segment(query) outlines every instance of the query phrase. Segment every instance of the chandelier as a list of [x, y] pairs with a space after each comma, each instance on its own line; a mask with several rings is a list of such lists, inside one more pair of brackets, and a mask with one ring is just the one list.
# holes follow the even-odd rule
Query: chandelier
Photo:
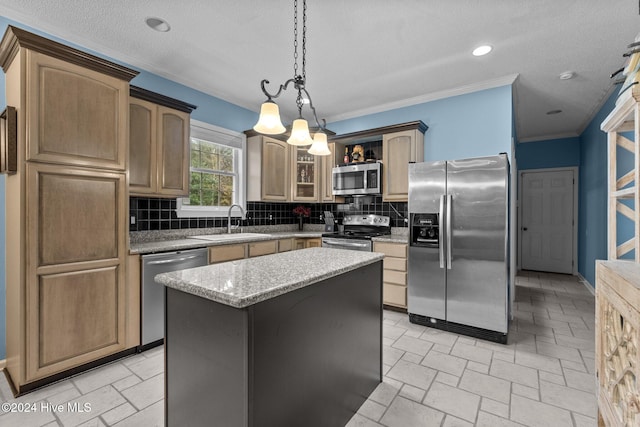
[[[326, 121], [320, 124], [309, 93], [305, 88], [306, 74], [306, 0], [302, 0], [303, 7], [302, 16], [302, 74], [298, 74], [298, 0], [294, 0], [294, 77], [281, 84], [275, 94], [269, 93], [265, 86], [270, 83], [268, 79], [261, 80], [261, 91], [267, 96], [267, 100], [262, 104], [259, 119], [253, 129], [261, 134], [274, 135], [283, 134], [286, 130], [281, 121], [278, 106], [273, 100], [281, 95], [292, 84], [297, 93], [296, 103], [298, 110], [298, 118], [293, 121], [291, 134], [286, 142], [292, 145], [301, 146], [312, 145], [308, 152], [313, 155], [327, 155], [331, 154], [327, 144]], [[305, 104], [309, 106], [318, 129], [311, 140], [308, 123], [302, 116], [302, 109]]]

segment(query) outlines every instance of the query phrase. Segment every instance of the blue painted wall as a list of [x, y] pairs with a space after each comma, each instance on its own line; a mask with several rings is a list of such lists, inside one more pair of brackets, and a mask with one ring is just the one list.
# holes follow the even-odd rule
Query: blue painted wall
[[492, 155], [506, 152], [511, 159], [512, 115], [512, 89], [510, 85], [401, 108], [336, 122], [329, 123], [327, 127], [338, 134], [346, 133], [416, 120], [422, 120], [429, 128], [425, 134], [425, 161], [445, 160]]
[[578, 259], [578, 271], [591, 285], [595, 287], [595, 260], [607, 258], [607, 135], [600, 130], [600, 124], [613, 109], [615, 105], [615, 94], [610, 97], [585, 130], [580, 137], [580, 165], [579, 190]]
[[[0, 34], [4, 34], [8, 25], [12, 25], [91, 53], [98, 56], [140, 71], [139, 75], [134, 78], [131, 83], [137, 86], [175, 98], [199, 106], [192, 115], [194, 119], [237, 131], [243, 131], [252, 127], [258, 117], [257, 113], [222, 100], [148, 72], [141, 70], [108, 57], [97, 52], [91, 51], [40, 31], [0, 16]], [[6, 321], [5, 290], [6, 286], [5, 237], [5, 177], [0, 174], [0, 242], [3, 242], [0, 246], [0, 360], [5, 358], [6, 352]], [[5, 74], [0, 72], [0, 112], [6, 103], [5, 94]]]
[[573, 138], [567, 138], [541, 141], [522, 143], [516, 144], [516, 151], [515, 155], [517, 160], [518, 170], [569, 167], [580, 166], [580, 137]]

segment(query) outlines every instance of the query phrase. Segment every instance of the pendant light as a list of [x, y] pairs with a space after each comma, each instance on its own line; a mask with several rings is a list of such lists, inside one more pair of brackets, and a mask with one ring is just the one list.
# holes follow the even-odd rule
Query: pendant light
[[[298, 109], [298, 118], [293, 121], [290, 137], [286, 140], [288, 144], [299, 146], [312, 145], [308, 152], [313, 155], [327, 155], [331, 154], [327, 144], [326, 127], [326, 120], [320, 125], [310, 94], [305, 88], [306, 74], [306, 0], [302, 0], [303, 5], [302, 20], [302, 75], [298, 74], [298, 0], [294, 0], [294, 76], [279, 87], [278, 91], [274, 95], [268, 92], [265, 85], [270, 83], [267, 79], [262, 80], [261, 85], [262, 92], [267, 96], [267, 100], [262, 104], [259, 119], [253, 129], [261, 134], [274, 135], [285, 133], [286, 129], [281, 122], [278, 105], [272, 100], [279, 97], [292, 83], [297, 92], [296, 104]], [[309, 125], [302, 115], [303, 104], [308, 104], [313, 114], [318, 130], [312, 140], [309, 130]]]

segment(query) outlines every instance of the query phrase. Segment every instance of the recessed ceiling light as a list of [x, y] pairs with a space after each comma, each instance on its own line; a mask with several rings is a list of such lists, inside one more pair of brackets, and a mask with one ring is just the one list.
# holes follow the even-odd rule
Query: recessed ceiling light
[[554, 110], [551, 110], [545, 113], [548, 115], [554, 115], [562, 113], [562, 110], [558, 109]]
[[159, 32], [166, 32], [170, 31], [171, 27], [167, 21], [161, 18], [155, 17], [148, 17], [145, 21], [147, 25], [148, 26], [152, 29]]
[[569, 71], [567, 71], [560, 74], [559, 77], [561, 80], [565, 80], [572, 79], [574, 76], [575, 78], [575, 72]]
[[492, 51], [492, 46], [488, 45], [483, 45], [476, 48], [471, 53], [475, 56], [482, 56], [487, 54]]

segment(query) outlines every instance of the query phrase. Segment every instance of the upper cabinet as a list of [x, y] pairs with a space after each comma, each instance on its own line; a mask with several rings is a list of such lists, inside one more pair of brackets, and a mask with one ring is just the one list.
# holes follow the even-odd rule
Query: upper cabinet
[[277, 140], [272, 138], [264, 137], [262, 141], [261, 184], [261, 199], [275, 201], [288, 201], [290, 192], [290, 172], [289, 174], [290, 145], [285, 142]]
[[315, 202], [319, 201], [320, 167], [319, 157], [308, 153], [309, 146], [290, 146], [292, 163], [291, 164], [292, 177], [291, 182], [292, 186], [291, 197], [292, 201], [300, 201]]
[[126, 160], [128, 109], [128, 82], [118, 78], [95, 71], [35, 51], [26, 51], [26, 75], [28, 87], [37, 89], [28, 92], [29, 101], [27, 105], [27, 160], [71, 165], [95, 167], [125, 171]]
[[408, 164], [414, 162], [424, 162], [424, 134], [418, 129], [404, 131], [385, 134], [383, 136], [383, 160], [384, 164], [383, 173], [383, 201], [408, 201]]
[[136, 87], [131, 87], [131, 96], [129, 105], [130, 117], [129, 133], [130, 175], [130, 194], [135, 195], [151, 195], [159, 197], [174, 197], [187, 196], [189, 191], [189, 145], [190, 113], [195, 106]]
[[334, 142], [339, 143], [341, 147], [365, 143], [382, 139], [382, 153], [383, 201], [408, 201], [408, 164], [414, 162], [424, 162], [424, 133], [429, 127], [421, 121], [414, 121], [335, 136], [330, 139]]

